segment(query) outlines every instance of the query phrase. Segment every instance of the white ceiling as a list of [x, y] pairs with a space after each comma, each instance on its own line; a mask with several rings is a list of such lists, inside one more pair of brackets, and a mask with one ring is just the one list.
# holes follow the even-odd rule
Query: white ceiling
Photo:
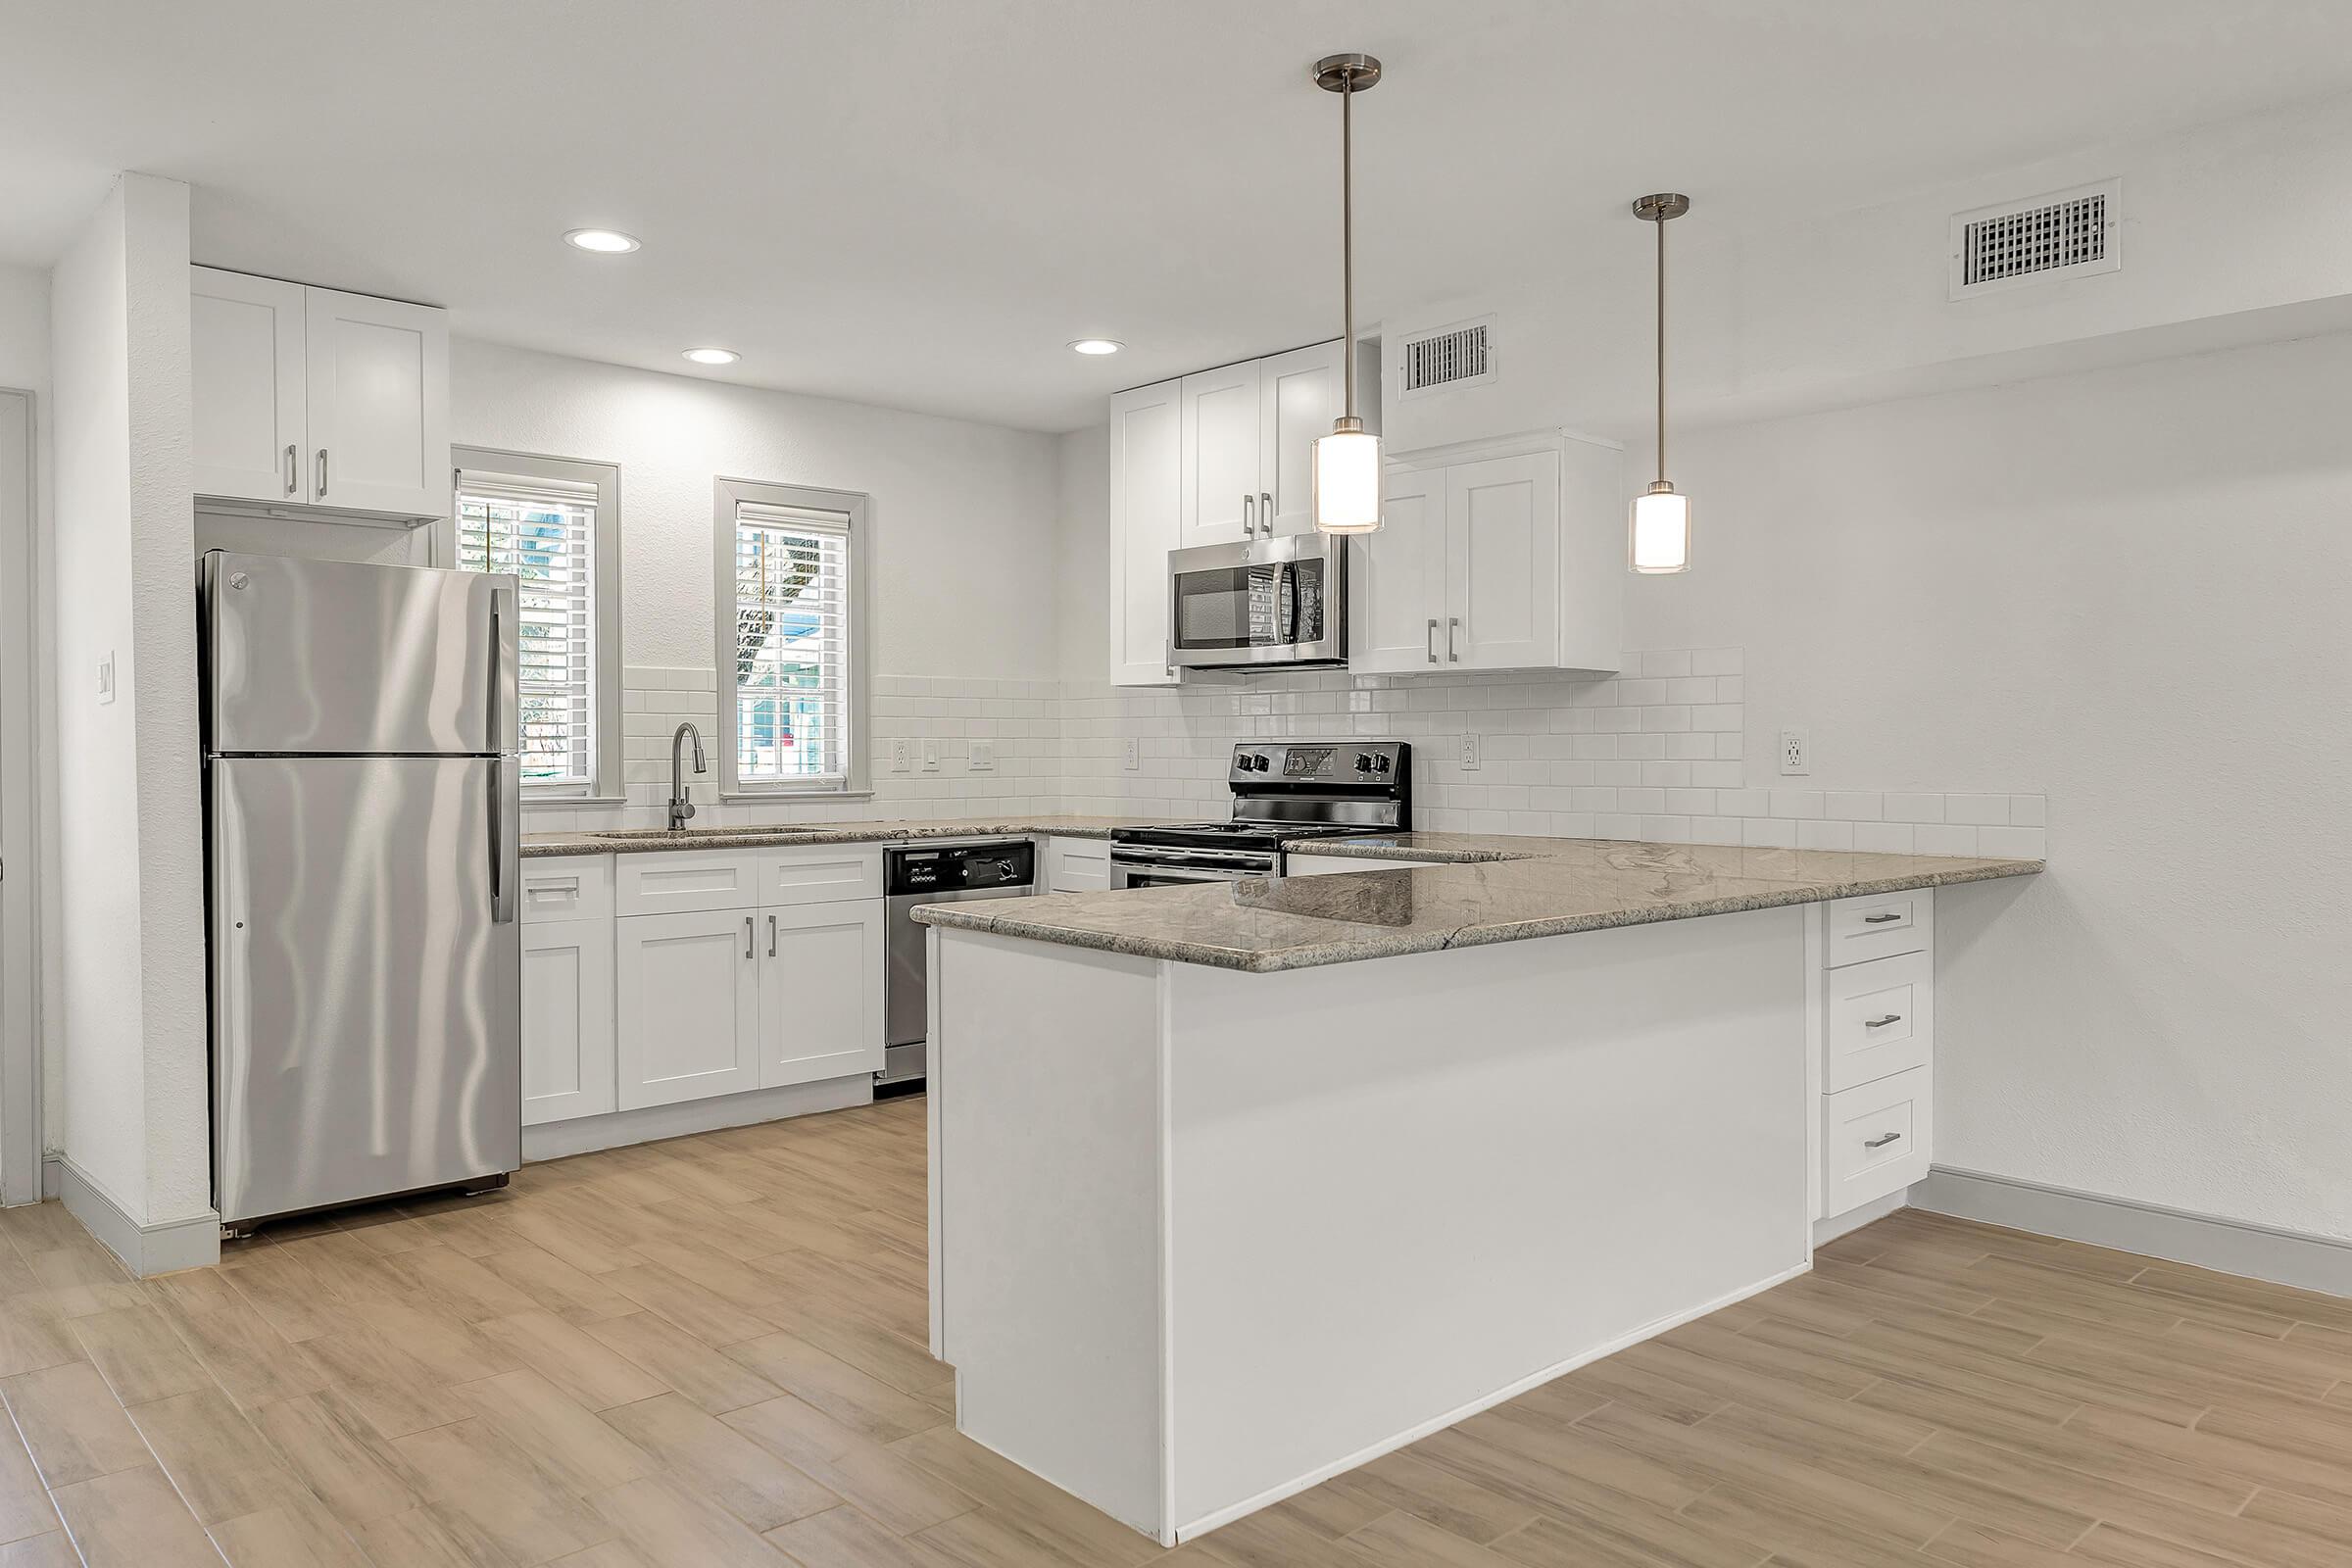
[[[1314, 57], [1348, 47], [1380, 54], [1390, 76], [1358, 106], [1359, 316], [1568, 266], [1580, 251], [1644, 244], [1624, 203], [1650, 188], [1682, 188], [1700, 203], [1688, 224], [1741, 225], [1835, 210], [2066, 150], [2352, 89], [2352, 7], [2335, 0], [387, 0], [367, 6], [300, 0], [0, 0], [0, 259], [46, 266], [122, 168], [193, 184], [198, 261], [448, 305], [462, 333], [677, 372], [683, 347], [715, 342], [744, 352], [740, 367], [696, 374], [1046, 430], [1091, 423], [1108, 390], [1337, 333], [1337, 103], [1306, 80]], [[564, 229], [594, 223], [641, 235], [638, 255], [591, 258], [559, 243]], [[1091, 333], [1124, 339], [1125, 355], [1085, 361], [1063, 345]]]

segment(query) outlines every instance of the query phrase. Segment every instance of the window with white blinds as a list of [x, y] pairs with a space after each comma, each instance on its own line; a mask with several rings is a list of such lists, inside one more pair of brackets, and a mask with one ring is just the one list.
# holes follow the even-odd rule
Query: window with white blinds
[[[518, 662], [520, 764], [523, 784], [541, 795], [596, 794], [602, 749], [600, 664], [604, 591], [598, 580], [600, 560], [610, 560], [599, 532], [613, 522], [600, 514], [611, 496], [611, 485], [548, 473], [511, 473], [460, 466], [455, 510], [458, 567], [510, 574], [518, 578]], [[541, 460], [533, 467], [592, 467]]]
[[731, 593], [733, 719], [732, 777], [737, 789], [845, 790], [854, 787], [858, 712], [855, 630], [856, 514], [735, 497], [733, 506]]

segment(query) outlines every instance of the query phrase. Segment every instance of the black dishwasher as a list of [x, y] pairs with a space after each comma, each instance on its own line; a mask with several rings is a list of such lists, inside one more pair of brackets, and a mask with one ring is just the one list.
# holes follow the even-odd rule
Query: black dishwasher
[[887, 847], [884, 856], [886, 906], [886, 1065], [876, 1077], [876, 1093], [907, 1092], [922, 1086], [926, 1069], [928, 969], [925, 930], [911, 915], [920, 905], [1028, 896], [1035, 891], [1035, 844], [1027, 839], [914, 842]]

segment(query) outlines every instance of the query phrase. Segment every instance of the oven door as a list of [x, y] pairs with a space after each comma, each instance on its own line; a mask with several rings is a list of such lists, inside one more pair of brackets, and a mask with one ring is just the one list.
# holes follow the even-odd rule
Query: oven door
[[1335, 663], [1346, 660], [1346, 541], [1326, 534], [1300, 535], [1171, 552], [1170, 558], [1171, 658], [1178, 667], [1211, 668], [1273, 664]]

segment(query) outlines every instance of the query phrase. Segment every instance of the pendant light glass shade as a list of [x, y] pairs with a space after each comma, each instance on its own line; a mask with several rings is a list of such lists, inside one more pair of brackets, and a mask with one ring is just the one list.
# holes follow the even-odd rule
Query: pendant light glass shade
[[1355, 409], [1356, 352], [1352, 306], [1352, 97], [1381, 80], [1381, 62], [1365, 54], [1325, 56], [1313, 69], [1317, 86], [1341, 95], [1343, 103], [1343, 343], [1344, 414], [1335, 422], [1333, 431], [1314, 442], [1311, 465], [1311, 516], [1317, 531], [1333, 534], [1362, 534], [1381, 528], [1381, 442], [1366, 429]]
[[1350, 534], [1376, 532], [1381, 526], [1381, 455], [1379, 438], [1362, 430], [1360, 419], [1342, 418], [1334, 432], [1316, 440], [1311, 451], [1312, 512], [1315, 528], [1326, 533]]
[[1690, 498], [1675, 492], [1669, 482], [1661, 479], [1633, 501], [1629, 538], [1629, 564], [1632, 571], [1642, 574], [1676, 573], [1689, 569], [1691, 532]]

